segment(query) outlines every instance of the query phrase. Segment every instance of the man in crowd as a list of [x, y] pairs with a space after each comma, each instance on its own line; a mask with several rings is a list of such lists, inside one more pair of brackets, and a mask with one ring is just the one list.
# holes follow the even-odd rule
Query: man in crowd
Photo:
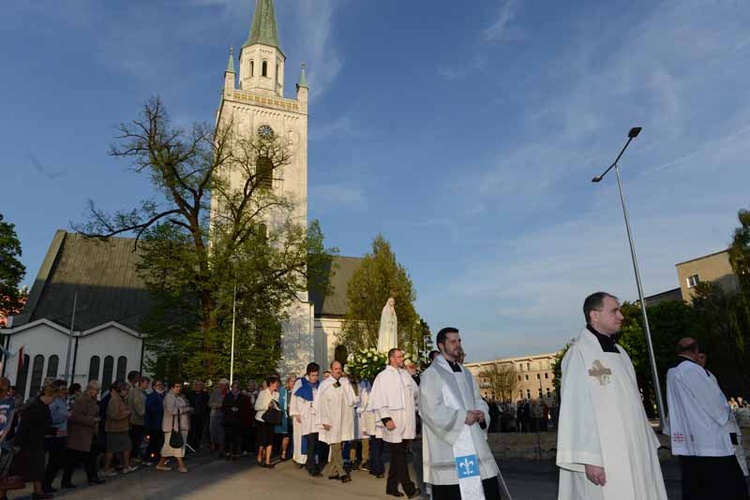
[[[146, 410], [145, 405], [147, 396], [146, 391], [149, 387], [151, 380], [147, 377], [142, 377], [136, 375], [134, 379], [130, 381], [131, 386], [128, 393], [128, 407], [130, 411], [130, 427], [129, 434], [131, 441], [131, 448], [132, 458], [135, 463], [140, 462], [142, 458], [141, 453], [141, 447], [145, 434], [145, 414]], [[138, 372], [130, 372], [133, 374], [138, 374]]]
[[147, 451], [147, 463], [151, 465], [159, 461], [161, 449], [164, 443], [164, 434], [162, 430], [163, 408], [163, 402], [166, 393], [163, 380], [158, 379], [154, 379], [152, 386], [152, 392], [147, 396], [145, 405], [146, 409], [146, 413], [144, 421], [146, 431], [149, 437], [149, 443]]
[[351, 482], [351, 477], [344, 468], [342, 450], [342, 443], [353, 440], [353, 407], [355, 398], [352, 387], [348, 380], [342, 377], [342, 364], [338, 361], [332, 361], [331, 366], [331, 377], [324, 381], [319, 388], [317, 405], [321, 427], [318, 439], [330, 445], [331, 455], [328, 474], [329, 479], [340, 480], [344, 483]]
[[371, 409], [376, 413], [376, 418], [384, 428], [383, 438], [389, 445], [391, 457], [386, 489], [388, 495], [399, 497], [404, 495], [399, 491], [399, 483], [409, 498], [417, 498], [421, 492], [410, 479], [406, 457], [409, 444], [416, 436], [416, 400], [419, 389], [409, 373], [403, 369], [404, 363], [403, 353], [399, 349], [393, 348], [388, 353], [388, 366], [377, 375], [373, 384], [371, 399]]
[[699, 364], [700, 349], [697, 340], [683, 337], [677, 344], [678, 362], [667, 372], [667, 396], [671, 437], [672, 455], [679, 456], [682, 475], [683, 500], [708, 500], [720, 498], [724, 500], [747, 500], [748, 493], [743, 474], [735, 456], [734, 447], [738, 442], [732, 411], [714, 376]]
[[298, 379], [292, 390], [293, 395], [290, 405], [290, 415], [294, 420], [294, 426], [293, 433], [302, 437], [300, 451], [305, 453], [305, 458], [300, 457], [295, 449], [295, 460], [305, 464], [306, 469], [311, 476], [318, 477], [323, 476], [316, 463], [316, 451], [319, 433], [315, 423], [315, 414], [314, 405], [319, 383], [318, 380], [320, 368], [315, 362], [307, 364], [305, 376]]
[[503, 483], [501, 496], [502, 478], [490, 448], [484, 431], [489, 423], [489, 409], [471, 375], [458, 361], [462, 352], [461, 339], [458, 329], [448, 326], [439, 331], [436, 341], [441, 354], [437, 356], [429, 368], [423, 372], [419, 400], [420, 412], [423, 422], [424, 471], [426, 482], [431, 485], [434, 500], [458, 500], [462, 498], [497, 500], [509, 497]]
[[585, 299], [583, 309], [587, 325], [570, 347], [562, 362], [561, 401], [557, 453], [557, 464], [560, 469], [558, 498], [562, 500], [617, 499], [666, 500], [667, 496], [657, 453], [659, 443], [646, 417], [632, 364], [627, 354], [615, 341], [615, 335], [620, 331], [623, 319], [618, 299], [608, 293], [596, 292]]
[[196, 452], [200, 451], [204, 430], [209, 419], [209, 409], [208, 405], [209, 395], [202, 380], [196, 380], [193, 387], [193, 391], [187, 395], [187, 399], [190, 405], [194, 410], [190, 416], [191, 422], [188, 438], [188, 443]]
[[68, 422], [68, 390], [67, 383], [63, 380], [53, 380], [52, 383], [59, 388], [59, 392], [57, 396], [48, 406], [51, 417], [51, 424], [45, 437], [45, 449], [48, 454], [48, 459], [43, 486], [44, 493], [51, 493], [56, 491], [52, 484], [58, 472], [63, 468], [64, 464]]
[[243, 392], [240, 404], [241, 438], [241, 447], [243, 456], [249, 454], [254, 455], [256, 451], [256, 417], [255, 405], [259, 394], [259, 388], [257, 382], [251, 379], [247, 383], [246, 388]]
[[89, 485], [101, 484], [105, 481], [98, 478], [96, 463], [97, 450], [92, 449], [94, 439], [97, 434], [100, 419], [97, 401], [97, 396], [99, 392], [99, 383], [95, 379], [88, 383], [85, 393], [78, 396], [74, 402], [69, 420], [65, 462], [62, 480], [62, 488], [75, 488], [71, 481], [74, 468], [78, 463], [83, 463], [85, 469]]

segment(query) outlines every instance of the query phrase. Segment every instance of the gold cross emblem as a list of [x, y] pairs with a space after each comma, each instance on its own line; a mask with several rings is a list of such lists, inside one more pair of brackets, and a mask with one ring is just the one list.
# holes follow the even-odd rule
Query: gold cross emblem
[[605, 367], [600, 360], [595, 360], [593, 363], [592, 368], [588, 370], [589, 377], [590, 376], [598, 379], [600, 385], [605, 385], [609, 383], [612, 372], [609, 368]]

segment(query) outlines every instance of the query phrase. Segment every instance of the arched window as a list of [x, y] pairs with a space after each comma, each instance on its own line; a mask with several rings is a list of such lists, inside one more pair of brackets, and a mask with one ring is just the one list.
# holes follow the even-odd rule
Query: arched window
[[546, 380], [547, 379], [549, 378], [549, 373], [545, 373], [544, 375]]
[[268, 65], [267, 61], [263, 61], [262, 63], [262, 67], [261, 76], [266, 77], [268, 76]]
[[40, 354], [35, 356], [33, 361], [31, 381], [30, 391], [29, 395], [33, 397], [38, 393], [41, 388], [44, 370], [44, 363], [45, 359], [43, 355]]
[[531, 399], [531, 393], [529, 389], [527, 389], [527, 399]]
[[249, 69], [250, 77], [253, 77], [254, 75], [254, 61], [250, 61]]
[[528, 381], [529, 379], [529, 377], [527, 373], [525, 376], [525, 380]]
[[522, 380], [520, 375], [518, 375], [518, 381], [520, 382]]
[[58, 375], [59, 357], [56, 355], [51, 355], [48, 361], [47, 372], [46, 376], [58, 379], [59, 373]]
[[271, 189], [273, 185], [273, 165], [272, 160], [268, 157], [264, 156], [257, 159], [257, 168], [258, 186], [269, 189]]
[[102, 393], [108, 391], [112, 383], [112, 379], [114, 364], [114, 358], [111, 356], [106, 356], [104, 359], [102, 381]]
[[19, 364], [16, 380], [16, 384], [17, 392], [21, 395], [22, 399], [26, 400], [26, 388], [28, 379], [28, 375], [30, 362], [30, 356], [27, 354], [23, 356], [22, 364]]
[[100, 362], [100, 356], [92, 356], [90, 362], [88, 374], [88, 381], [95, 380], [99, 380]]
[[127, 363], [127, 358], [124, 356], [119, 356], [117, 363], [117, 369], [116, 374], [117, 372], [116, 380], [120, 381], [124, 381], [126, 379]]
[[551, 396], [551, 392], [550, 388], [547, 388], [546, 390], [546, 394], [547, 398], [550, 398]]

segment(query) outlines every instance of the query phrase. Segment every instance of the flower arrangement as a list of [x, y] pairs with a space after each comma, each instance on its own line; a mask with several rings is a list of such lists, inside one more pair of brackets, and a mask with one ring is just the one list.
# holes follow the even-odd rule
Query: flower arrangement
[[[375, 377], [387, 366], [388, 362], [387, 353], [378, 352], [375, 348], [365, 348], [350, 354], [347, 359], [346, 372], [352, 374], [360, 380], [374, 381]], [[412, 354], [404, 351], [404, 365], [416, 365], [418, 369], [422, 366], [422, 356], [416, 357]]]

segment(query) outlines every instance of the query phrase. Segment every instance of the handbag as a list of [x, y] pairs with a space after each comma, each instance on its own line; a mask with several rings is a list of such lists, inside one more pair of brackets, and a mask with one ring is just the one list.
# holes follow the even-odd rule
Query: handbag
[[265, 412], [262, 417], [263, 421], [271, 425], [279, 425], [282, 420], [282, 412], [277, 406], [276, 402], [273, 400], [273, 406], [267, 410]]
[[[179, 409], [177, 415], [173, 415], [173, 422], [172, 429], [169, 441], [169, 447], [178, 449], [184, 447], [184, 441], [183, 437], [181, 433], [180, 422], [180, 414]], [[175, 430], [174, 422], [177, 417], [177, 429]]]

